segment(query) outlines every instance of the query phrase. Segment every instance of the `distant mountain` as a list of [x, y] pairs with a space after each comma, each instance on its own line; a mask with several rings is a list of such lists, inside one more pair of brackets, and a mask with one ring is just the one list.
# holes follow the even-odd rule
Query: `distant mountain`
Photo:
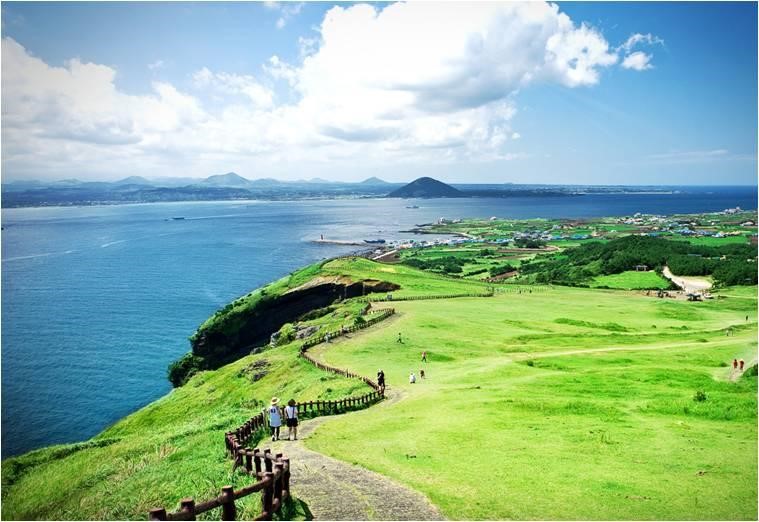
[[444, 183], [429, 177], [423, 177], [417, 179], [406, 185], [389, 193], [386, 197], [413, 198], [430, 198], [453, 197], [466, 197], [466, 194]]
[[360, 182], [360, 184], [365, 185], [389, 185], [391, 184], [377, 177], [370, 177]]
[[282, 181], [272, 178], [261, 178], [254, 180], [250, 181], [250, 186], [261, 187], [277, 187], [282, 185], [283, 183]]
[[213, 175], [200, 182], [199, 185], [210, 187], [239, 188], [246, 188], [251, 186], [251, 181], [233, 172], [219, 175]]
[[154, 184], [146, 178], [139, 176], [129, 176], [129, 177], [119, 180], [113, 183], [113, 184], [117, 186], [126, 185], [142, 185], [151, 186]]

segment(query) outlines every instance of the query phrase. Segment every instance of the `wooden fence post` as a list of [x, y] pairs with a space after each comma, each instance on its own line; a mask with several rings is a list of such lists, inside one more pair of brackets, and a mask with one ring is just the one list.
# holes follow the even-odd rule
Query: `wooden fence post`
[[253, 469], [252, 462], [252, 452], [251, 448], [247, 447], [245, 449], [245, 467], [246, 471], [250, 474], [251, 473]]
[[272, 471], [272, 461], [269, 457], [271, 456], [271, 450], [268, 448], [264, 450], [264, 462], [265, 468], [267, 473]]
[[289, 458], [283, 458], [282, 461], [284, 464], [285, 470], [284, 472], [283, 489], [288, 492], [289, 497], [290, 483], [290, 469], [289, 462], [290, 464]]
[[150, 510], [149, 515], [149, 520], [156, 521], [163, 521], [167, 520], [167, 516], [165, 508], [155, 508]]
[[235, 520], [236, 518], [236, 509], [234, 491], [233, 486], [223, 486], [221, 495], [222, 511], [222, 520], [226, 521]]
[[281, 509], [282, 503], [282, 487], [284, 480], [284, 471], [283, 464], [279, 460], [274, 466], [275, 471], [274, 476], [279, 476], [274, 480], [273, 495], [274, 499]]
[[180, 504], [181, 506], [181, 511], [186, 514], [188, 520], [192, 520], [192, 521], [196, 520], [195, 511], [195, 501], [191, 498], [186, 498], [181, 500]]
[[264, 520], [271, 520], [272, 516], [273, 485], [274, 481], [272, 472], [267, 471], [264, 475], [264, 479], [268, 482], [262, 491], [262, 504], [264, 513], [262, 513]]
[[258, 447], [253, 450], [254, 454], [254, 461], [256, 477], [259, 478], [261, 477], [261, 460], [259, 456], [260, 451]]

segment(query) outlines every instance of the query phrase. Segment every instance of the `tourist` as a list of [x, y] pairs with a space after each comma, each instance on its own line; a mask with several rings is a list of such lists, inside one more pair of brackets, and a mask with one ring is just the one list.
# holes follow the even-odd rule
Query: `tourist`
[[293, 440], [297, 440], [298, 413], [296, 403], [293, 398], [288, 401], [288, 405], [285, 409], [286, 424], [288, 428], [288, 439], [289, 441], [294, 434]]
[[428, 352], [424, 351], [422, 353], [422, 359], [421, 357], [422, 362], [427, 362], [427, 353]]
[[281, 424], [281, 417], [278, 402], [279, 399], [276, 397], [272, 397], [270, 405], [268, 409], [268, 413], [269, 423], [271, 430], [272, 441], [279, 440], [279, 436]]
[[420, 369], [419, 371], [421, 380], [422, 379], [425, 379], [425, 374], [424, 369]]
[[737, 369], [738, 363], [737, 359], [734, 359], [732, 365], [734, 370]]
[[329, 343], [330, 338], [329, 333], [326, 333], [324, 339], [325, 339], [325, 343]]
[[398, 334], [397, 343], [403, 343], [402, 336], [403, 335], [399, 332]]
[[384, 393], [385, 387], [385, 376], [384, 372], [380, 369], [379, 368], [377, 375], [377, 383], [380, 388], [382, 393]]
[[414, 384], [416, 381], [416, 377], [414, 373], [412, 371], [409, 377], [409, 382], [410, 384]]
[[742, 371], [744, 370], [744, 366], [745, 362], [743, 359], [740, 359], [739, 362], [739, 370]]

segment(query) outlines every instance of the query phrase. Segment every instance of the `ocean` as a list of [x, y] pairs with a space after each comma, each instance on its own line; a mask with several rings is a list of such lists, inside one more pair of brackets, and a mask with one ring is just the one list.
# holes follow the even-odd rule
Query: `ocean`
[[207, 317], [233, 299], [309, 263], [354, 251], [356, 246], [313, 243], [322, 233], [326, 239], [353, 240], [382, 238], [388, 240], [412, 237], [400, 231], [440, 218], [489, 217], [531, 218], [540, 217], [583, 217], [625, 215], [637, 212], [662, 214], [715, 211], [731, 207], [756, 209], [757, 187], [688, 187], [675, 194], [617, 194], [564, 197], [535, 197], [417, 200], [369, 199], [270, 202], [258, 201], [150, 204], [114, 206], [3, 209], [2, 214], [2, 453], [3, 459], [46, 445], [84, 440], [171, 390], [165, 374], [169, 363], [189, 350], [188, 338]]

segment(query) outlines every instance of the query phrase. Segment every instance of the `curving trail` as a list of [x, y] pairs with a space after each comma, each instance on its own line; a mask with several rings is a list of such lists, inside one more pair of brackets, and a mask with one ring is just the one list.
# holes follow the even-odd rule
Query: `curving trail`
[[[275, 453], [285, 453], [291, 460], [291, 487], [293, 496], [305, 501], [315, 520], [444, 520], [443, 515], [425, 496], [384, 476], [361, 467], [337, 460], [306, 448], [303, 442], [322, 424], [331, 417], [318, 417], [302, 422], [298, 429], [299, 439], [295, 441], [283, 440], [265, 443]], [[402, 394], [388, 388], [386, 392], [387, 400], [374, 407], [394, 403], [402, 398]], [[281, 434], [285, 438], [288, 430], [283, 427]], [[344, 414], [352, 415], [358, 412]]]

